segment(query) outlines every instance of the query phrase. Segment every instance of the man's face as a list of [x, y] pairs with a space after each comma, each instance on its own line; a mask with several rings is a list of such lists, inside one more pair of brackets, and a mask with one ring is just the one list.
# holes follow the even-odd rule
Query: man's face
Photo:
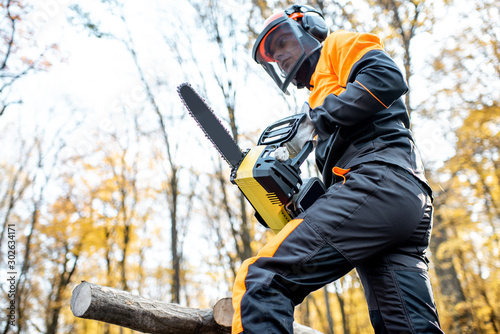
[[[267, 23], [266, 27], [259, 35], [253, 47], [252, 54], [253, 59], [264, 68], [283, 92], [288, 93], [287, 88], [290, 83], [295, 83], [297, 79], [295, 77], [303, 63], [313, 52], [321, 48], [321, 43], [315, 38], [306, 32], [299, 22], [281, 13], [272, 17], [275, 20]], [[315, 69], [306, 69], [308, 71]]]
[[302, 49], [299, 42], [291, 30], [285, 28], [277, 30], [272, 36], [268, 36], [271, 38], [269, 51], [270, 56], [277, 61], [279, 68], [286, 74], [290, 73], [290, 72], [296, 63], [299, 57], [302, 53]]

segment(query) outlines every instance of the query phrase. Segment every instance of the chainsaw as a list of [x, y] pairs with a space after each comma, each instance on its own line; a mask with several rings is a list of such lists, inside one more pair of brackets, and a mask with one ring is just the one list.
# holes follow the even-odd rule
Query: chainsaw
[[282, 119], [268, 126], [261, 135], [255, 147], [242, 151], [211, 109], [187, 82], [177, 87], [178, 94], [191, 115], [208, 138], [231, 167], [230, 181], [237, 186], [255, 210], [255, 217], [261, 224], [277, 233], [290, 221], [313, 204], [318, 197], [325, 193], [325, 188], [320, 178], [314, 177], [302, 180], [300, 167], [314, 148], [313, 142], [309, 141], [295, 157], [281, 161], [276, 158], [274, 152], [294, 137], [300, 124], [307, 115], [300, 113]]

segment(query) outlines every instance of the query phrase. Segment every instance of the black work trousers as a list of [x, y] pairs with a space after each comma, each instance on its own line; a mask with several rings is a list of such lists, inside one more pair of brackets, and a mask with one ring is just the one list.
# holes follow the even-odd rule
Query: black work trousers
[[264, 334], [293, 333], [293, 310], [308, 294], [341, 277], [356, 268], [362, 282], [368, 304], [371, 321], [376, 333], [442, 333], [427, 271], [427, 265], [424, 253], [429, 243], [432, 224], [432, 202], [426, 188], [409, 173], [397, 167], [374, 163], [353, 167], [345, 176], [347, 178], [336, 183], [305, 212], [287, 224], [256, 256], [245, 261], [239, 270], [233, 290], [233, 305], [235, 309], [232, 329], [233, 333], [253, 333]]

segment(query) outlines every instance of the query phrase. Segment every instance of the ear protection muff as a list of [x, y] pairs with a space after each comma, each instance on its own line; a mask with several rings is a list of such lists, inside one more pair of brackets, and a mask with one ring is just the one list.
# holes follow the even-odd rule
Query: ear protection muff
[[315, 38], [320, 42], [323, 42], [326, 38], [328, 34], [329, 30], [324, 19], [321, 17], [314, 14], [305, 13], [302, 21], [302, 25], [305, 31], [311, 35]]
[[329, 30], [326, 24], [324, 17], [320, 12], [309, 6], [303, 5], [293, 5], [285, 10], [285, 14], [292, 18], [302, 18], [298, 21], [306, 32], [316, 39], [321, 43], [325, 40], [329, 32]]

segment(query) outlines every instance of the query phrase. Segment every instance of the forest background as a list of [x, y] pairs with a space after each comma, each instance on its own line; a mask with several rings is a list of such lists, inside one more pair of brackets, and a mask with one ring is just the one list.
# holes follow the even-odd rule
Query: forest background
[[[207, 100], [243, 149], [254, 145], [261, 131], [274, 121], [297, 111], [308, 96], [301, 90], [285, 98], [249, 54], [265, 17], [288, 6], [291, 1], [195, 0], [89, 0], [82, 2], [71, 0], [2, 0], [0, 7], [0, 225], [0, 333], [133, 333], [128, 329], [75, 318], [69, 309], [71, 290], [82, 280], [121, 289], [150, 298], [195, 307], [211, 307], [218, 298], [229, 295], [235, 273], [243, 260], [255, 254], [271, 235], [254, 220], [253, 212], [229, 180], [229, 168], [204, 137], [179, 100], [175, 87], [189, 81]], [[500, 3], [496, 0], [312, 0], [308, 3], [323, 12], [331, 30], [344, 29], [378, 34], [408, 80], [411, 91], [404, 98], [413, 122], [413, 130], [435, 192], [435, 223], [429, 254], [433, 287], [444, 330], [449, 333], [500, 333], [500, 40]], [[296, 320], [326, 333], [373, 333], [359, 280], [354, 272], [310, 295], [296, 310]], [[312, 159], [302, 167], [305, 175], [316, 173]], [[9, 302], [15, 302], [15, 322], [9, 321]]]

